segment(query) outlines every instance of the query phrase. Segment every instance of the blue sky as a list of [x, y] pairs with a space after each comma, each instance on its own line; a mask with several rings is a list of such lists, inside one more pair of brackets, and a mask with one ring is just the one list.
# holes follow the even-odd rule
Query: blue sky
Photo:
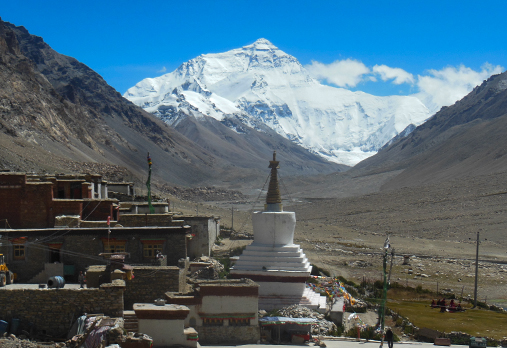
[[[285, 52], [294, 56], [318, 78], [325, 83], [378, 95], [417, 95], [423, 93], [422, 98], [442, 98], [445, 88], [461, 89], [460, 95], [493, 73], [504, 71], [507, 66], [507, 31], [506, 27], [507, 1], [365, 1], [241, 1], [128, 1], [96, 0], [80, 1], [22, 0], [12, 1], [0, 0], [0, 15], [3, 20], [28, 29], [32, 34], [40, 36], [58, 52], [74, 57], [92, 68], [121, 93], [144, 78], [159, 76], [164, 68], [169, 73], [182, 63], [201, 54], [222, 52], [249, 44], [263, 36]], [[438, 105], [444, 104], [432, 99]]]

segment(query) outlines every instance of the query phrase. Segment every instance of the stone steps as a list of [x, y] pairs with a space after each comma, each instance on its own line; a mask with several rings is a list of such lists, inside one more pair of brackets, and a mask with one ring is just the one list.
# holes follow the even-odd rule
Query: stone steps
[[255, 242], [246, 247], [245, 251], [271, 252], [282, 253], [293, 253], [298, 254], [303, 251], [302, 250], [299, 245], [282, 245], [276, 246], [260, 244], [254, 244]]
[[271, 255], [273, 254], [262, 255], [243, 253], [238, 259], [248, 261], [258, 261], [262, 260], [265, 263], [278, 263], [280, 262], [285, 263], [289, 262], [290, 263], [303, 263], [308, 261], [305, 255], [300, 255], [296, 257], [292, 256], [289, 257], [281, 255]]
[[310, 308], [318, 311], [322, 313], [326, 313], [326, 297], [314, 292], [310, 289], [306, 288], [302, 296], [259, 296], [259, 309], [263, 309], [269, 311], [274, 309], [278, 309], [292, 305], [296, 304]]
[[124, 327], [125, 331], [130, 332], [138, 332], [139, 328], [138, 327], [138, 320], [136, 315], [134, 311], [123, 311], [124, 325]]
[[233, 270], [252, 271], [260, 271], [264, 270], [277, 271], [285, 271], [306, 272], [310, 272], [310, 266], [309, 262], [299, 264], [289, 263], [283, 263], [279, 262], [274, 264], [272, 263], [265, 263], [261, 261], [255, 262], [251, 261], [243, 263], [241, 259], [232, 267]]

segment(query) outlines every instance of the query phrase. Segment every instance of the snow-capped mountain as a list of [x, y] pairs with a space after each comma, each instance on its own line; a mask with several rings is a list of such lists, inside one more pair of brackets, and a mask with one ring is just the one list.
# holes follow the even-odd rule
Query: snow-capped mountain
[[208, 116], [227, 124], [227, 118], [239, 119], [248, 126], [259, 129], [259, 123], [263, 123], [281, 135], [331, 161], [352, 165], [374, 154], [387, 142], [411, 124], [419, 125], [431, 115], [428, 110], [416, 97], [398, 96], [380, 97], [321, 84], [312, 77], [296, 58], [283, 52], [266, 39], [260, 39], [252, 44], [223, 53], [202, 55], [183, 64], [175, 71], [156, 78], [147, 78], [128, 90], [123, 96], [173, 126], [186, 117], [192, 116], [198, 119]]

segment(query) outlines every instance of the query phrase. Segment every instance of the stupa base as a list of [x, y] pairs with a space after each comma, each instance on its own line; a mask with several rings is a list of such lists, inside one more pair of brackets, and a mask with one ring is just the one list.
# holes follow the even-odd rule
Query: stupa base
[[321, 313], [325, 313], [327, 309], [326, 304], [326, 297], [319, 294], [310, 289], [305, 287], [303, 294], [299, 296], [283, 295], [259, 295], [259, 301], [258, 308], [268, 311], [285, 307], [292, 305], [299, 305], [304, 306], [311, 309], [316, 310]]

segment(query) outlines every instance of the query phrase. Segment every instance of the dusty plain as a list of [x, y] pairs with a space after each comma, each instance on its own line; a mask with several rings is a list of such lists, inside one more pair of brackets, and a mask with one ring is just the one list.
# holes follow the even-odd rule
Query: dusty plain
[[[303, 248], [311, 263], [327, 270], [337, 276], [341, 275], [358, 283], [364, 278], [372, 281], [381, 279], [384, 241], [389, 234], [391, 248], [395, 251], [391, 280], [414, 287], [420, 285], [431, 290], [450, 290], [458, 296], [473, 296], [474, 290], [477, 231], [480, 233], [478, 284], [478, 300], [507, 306], [507, 173], [498, 173], [479, 177], [444, 182], [437, 184], [386, 191], [381, 191], [382, 183], [390, 175], [382, 174], [377, 181], [351, 178], [331, 180], [327, 177], [321, 181], [288, 180], [281, 188], [284, 199], [284, 210], [295, 211], [297, 220], [295, 242]], [[230, 227], [232, 214], [234, 209], [234, 229], [251, 233], [251, 212], [263, 209], [263, 194], [246, 202], [209, 202], [196, 209], [220, 215], [223, 225]], [[235, 240], [222, 247], [235, 248], [250, 242]], [[410, 255], [410, 265], [402, 265], [404, 255]]]

